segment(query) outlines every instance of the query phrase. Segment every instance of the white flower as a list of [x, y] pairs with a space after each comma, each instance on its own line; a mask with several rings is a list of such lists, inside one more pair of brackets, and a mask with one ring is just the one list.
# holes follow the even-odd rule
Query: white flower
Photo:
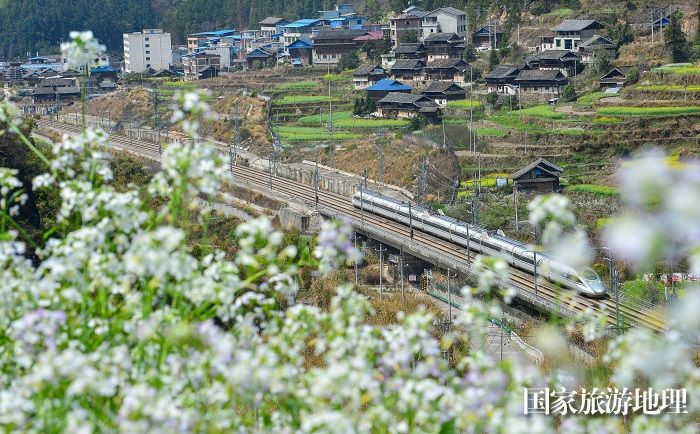
[[94, 61], [94, 59], [99, 57], [106, 49], [103, 45], [100, 45], [94, 37], [92, 31], [86, 31], [82, 32], [72, 31], [69, 35], [72, 41], [68, 42], [62, 43], [60, 48], [63, 56], [66, 61], [69, 68], [78, 69], [89, 67]]

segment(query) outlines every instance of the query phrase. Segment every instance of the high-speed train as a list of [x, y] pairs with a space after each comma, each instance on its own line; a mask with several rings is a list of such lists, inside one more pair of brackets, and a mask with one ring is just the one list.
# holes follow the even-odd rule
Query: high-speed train
[[[468, 236], [470, 249], [487, 255], [503, 255], [511, 265], [534, 274], [534, 263], [535, 255], [523, 243], [503, 236], [490, 234], [483, 229], [443, 215], [437, 215], [426, 208], [411, 206], [409, 219], [409, 205], [396, 199], [388, 197], [372, 191], [362, 191], [355, 194], [352, 201], [353, 205], [364, 210], [407, 225], [412, 224], [413, 228], [423, 231], [466, 247]], [[563, 287], [574, 290], [588, 297], [601, 298], [606, 296], [606, 291], [597, 273], [589, 267], [578, 270], [555, 261], [545, 254], [537, 253], [537, 274], [559, 284]]]

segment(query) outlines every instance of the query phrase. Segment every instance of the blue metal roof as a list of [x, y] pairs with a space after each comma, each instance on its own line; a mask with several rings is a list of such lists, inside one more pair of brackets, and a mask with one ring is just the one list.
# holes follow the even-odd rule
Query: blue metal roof
[[312, 40], [308, 40], [300, 39], [288, 45], [287, 48], [313, 48], [314, 45]]
[[192, 36], [199, 36], [216, 37], [229, 36], [234, 35], [236, 31], [233, 29], [222, 29], [224, 30], [220, 30], [205, 32], [193, 33]]
[[320, 21], [316, 19], [302, 19], [293, 22], [282, 27], [285, 28], [299, 28], [308, 27], [314, 25]]
[[366, 89], [368, 91], [411, 91], [412, 87], [404, 84], [396, 80], [388, 79], [383, 79], [371, 86]]
[[90, 73], [104, 73], [117, 72], [117, 69], [113, 67], [107, 65], [104, 65], [93, 68]]

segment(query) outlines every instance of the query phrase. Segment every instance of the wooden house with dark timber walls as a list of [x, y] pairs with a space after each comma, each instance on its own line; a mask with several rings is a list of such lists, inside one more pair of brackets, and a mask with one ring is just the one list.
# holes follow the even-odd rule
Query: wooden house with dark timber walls
[[563, 169], [543, 158], [540, 158], [529, 165], [512, 174], [514, 188], [519, 192], [535, 192], [539, 193], [558, 192], [560, 189], [559, 179]]

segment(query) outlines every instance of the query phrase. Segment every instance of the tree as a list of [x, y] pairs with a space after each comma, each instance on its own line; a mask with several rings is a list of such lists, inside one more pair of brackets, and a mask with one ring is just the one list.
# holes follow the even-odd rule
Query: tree
[[375, 23], [380, 22], [383, 16], [383, 9], [380, 4], [379, 0], [364, 0], [363, 7], [363, 11], [364, 15], [368, 18], [370, 22]]
[[473, 44], [470, 43], [465, 46], [465, 49], [463, 54], [463, 58], [465, 62], [470, 63], [477, 59], [477, 53], [475, 48]]
[[700, 1], [698, 1], [696, 15], [697, 13], [697, 27], [695, 36], [693, 40], [690, 44], [689, 51], [689, 57], [691, 61], [695, 62], [700, 60]]
[[429, 122], [428, 120], [424, 115], [420, 114], [416, 114], [411, 118], [408, 127], [407, 125], [408, 130], [412, 131], [416, 131], [421, 129], [430, 123]]
[[599, 74], [604, 74], [608, 72], [611, 68], [611, 64], [609, 56], [605, 50], [594, 50], [594, 61], [592, 66], [594, 71]]
[[631, 42], [634, 40], [634, 34], [630, 25], [626, 22], [615, 22], [609, 26], [607, 33], [607, 37], [614, 43], [615, 43], [618, 47]]
[[688, 57], [686, 36], [683, 31], [681, 25], [682, 13], [677, 12], [671, 15], [669, 23], [664, 32], [665, 44], [670, 51], [673, 62], [682, 62], [686, 61]]
[[376, 103], [374, 100], [374, 99], [367, 97], [369, 98], [367, 98], [369, 102], [368, 105], [368, 109], [366, 115], [369, 115], [377, 111], [377, 108]]
[[402, 32], [398, 39], [399, 44], [400, 43], [417, 43], [418, 41], [418, 35], [416, 31], [414, 30], [404, 30], [406, 31]]
[[578, 97], [575, 89], [573, 85], [571, 84], [567, 84], [562, 90], [562, 99], [567, 102], [575, 101]]
[[346, 53], [342, 55], [340, 60], [338, 63], [338, 68], [341, 70], [354, 69], [358, 67], [360, 62], [358, 55], [354, 52], [350, 53]]
[[486, 102], [489, 104], [495, 109], [498, 101], [498, 94], [495, 92], [490, 92], [486, 94]]
[[626, 84], [634, 84], [638, 82], [640, 78], [640, 72], [639, 68], [634, 68], [630, 69], [627, 74], [628, 83]]
[[492, 49], [490, 52], [489, 59], [489, 71], [493, 70], [494, 69], [499, 65], [500, 61], [497, 51]]
[[[368, 96], [364, 101], [361, 113], [362, 115], [366, 115], [372, 112], [371, 109], [372, 99]], [[376, 110], [376, 105], [375, 108]]]
[[362, 107], [363, 103], [362, 104], [362, 99], [359, 98], [355, 98], [354, 100], [353, 111], [353, 115], [356, 115], [354, 116], [360, 115], [362, 111]]

